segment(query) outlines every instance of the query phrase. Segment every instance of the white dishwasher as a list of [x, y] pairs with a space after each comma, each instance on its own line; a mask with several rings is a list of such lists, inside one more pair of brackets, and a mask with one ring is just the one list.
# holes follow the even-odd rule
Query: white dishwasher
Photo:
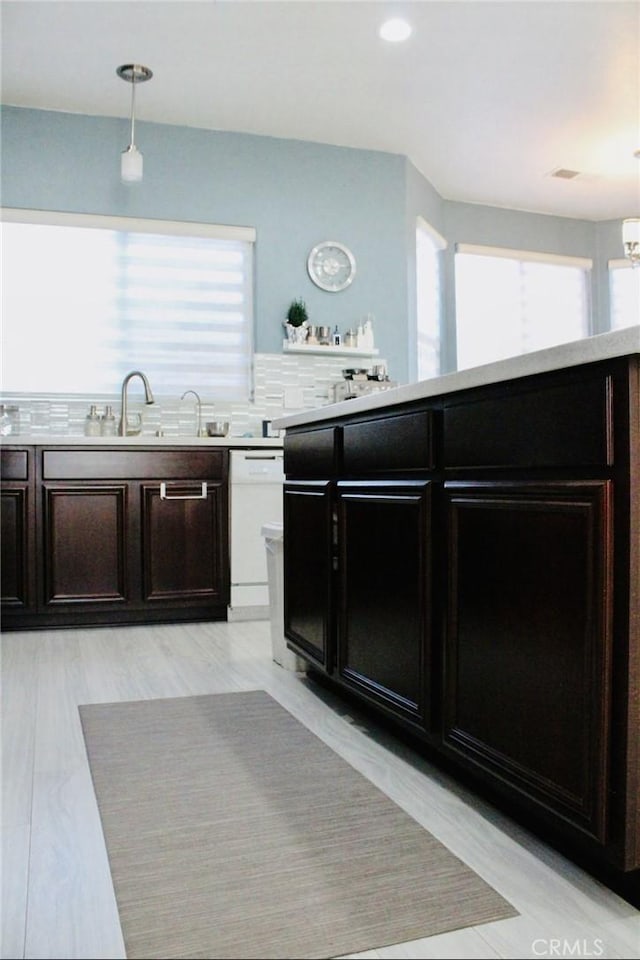
[[228, 620], [265, 619], [269, 618], [269, 598], [266, 547], [261, 527], [266, 523], [282, 521], [284, 471], [282, 450], [270, 448], [230, 451], [230, 556], [231, 584]]

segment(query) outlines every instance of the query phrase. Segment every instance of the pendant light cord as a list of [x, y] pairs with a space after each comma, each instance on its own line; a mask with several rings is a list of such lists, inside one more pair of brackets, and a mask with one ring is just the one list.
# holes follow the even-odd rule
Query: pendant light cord
[[134, 78], [131, 84], [132, 89], [131, 98], [131, 124], [130, 147], [133, 147], [135, 144], [135, 93], [136, 83]]

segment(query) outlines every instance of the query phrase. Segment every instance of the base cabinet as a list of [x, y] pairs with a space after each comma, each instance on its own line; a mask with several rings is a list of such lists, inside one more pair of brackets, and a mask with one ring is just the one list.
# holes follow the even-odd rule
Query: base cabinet
[[595, 481], [586, 483], [542, 484], [449, 483], [445, 485], [448, 514], [448, 614], [445, 652], [443, 730], [445, 745], [477, 766], [499, 777], [600, 841], [605, 840], [607, 807], [606, 783], [611, 651], [611, 614], [605, 589], [611, 578], [611, 482]]
[[143, 601], [149, 604], [184, 602], [193, 605], [216, 605], [227, 604], [227, 561], [225, 529], [226, 492], [224, 483], [208, 481], [200, 485], [181, 482], [164, 485], [160, 490], [157, 484], [143, 484], [141, 491], [142, 517], [141, 523], [143, 578]]
[[74, 485], [45, 483], [42, 488], [43, 520], [43, 604], [45, 608], [90, 604], [123, 606], [131, 597], [128, 557], [131, 537], [127, 521], [129, 514], [129, 490], [126, 484], [103, 485], [79, 484]]
[[285, 634], [295, 645], [297, 649], [318, 668], [328, 673], [333, 671], [335, 656], [334, 633], [334, 592], [335, 512], [331, 481], [307, 481], [286, 484], [284, 490], [284, 618]]
[[1, 599], [3, 611], [27, 613], [34, 609], [35, 601], [35, 531], [33, 459], [29, 450], [12, 450], [4, 449], [0, 452], [2, 481], [0, 485], [1, 549]]
[[[317, 488], [318, 506], [303, 519], [304, 508], [285, 513], [285, 589], [289, 597], [288, 641], [315, 668], [320, 662], [336, 688], [352, 693], [429, 747], [443, 762], [584, 862], [640, 888], [640, 430], [640, 357], [634, 355], [369, 409], [350, 408], [286, 428], [285, 465], [290, 499], [302, 501], [302, 487]], [[312, 586], [304, 580], [305, 545], [321, 559]]]
[[225, 619], [229, 592], [228, 531], [228, 450], [175, 449], [45, 448], [30, 448], [36, 478], [18, 485], [8, 479], [3, 484], [3, 624], [6, 629], [194, 619]]
[[430, 639], [431, 509], [431, 484], [427, 481], [377, 481], [368, 483], [340, 482], [337, 486], [338, 537], [338, 572], [337, 668], [339, 677], [348, 685], [392, 712], [423, 727], [428, 724]]

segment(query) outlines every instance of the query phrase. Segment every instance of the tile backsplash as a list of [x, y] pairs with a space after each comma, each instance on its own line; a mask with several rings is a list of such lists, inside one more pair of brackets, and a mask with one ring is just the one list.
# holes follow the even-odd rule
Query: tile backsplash
[[[354, 360], [343, 355], [321, 355], [267, 354], [254, 354], [254, 399], [247, 402], [226, 402], [210, 400], [205, 390], [200, 391], [203, 425], [210, 420], [229, 420], [231, 436], [262, 436], [262, 420], [272, 420], [285, 413], [314, 408], [332, 402], [332, 386], [342, 379], [342, 369], [349, 366]], [[107, 403], [112, 405], [117, 419], [120, 413], [120, 396], [95, 398], [75, 395], [48, 397], [17, 393], [0, 398], [0, 402], [19, 408], [17, 433], [21, 436], [82, 436], [89, 405], [95, 403], [100, 414]], [[161, 431], [164, 436], [194, 436], [196, 431], [196, 406], [194, 397], [190, 395], [183, 400], [178, 397], [161, 397], [161, 385], [151, 384], [158, 398], [153, 405], [147, 406], [129, 398], [129, 413], [143, 413], [142, 435], [155, 436]], [[16, 430], [14, 426], [10, 432], [15, 435]]]

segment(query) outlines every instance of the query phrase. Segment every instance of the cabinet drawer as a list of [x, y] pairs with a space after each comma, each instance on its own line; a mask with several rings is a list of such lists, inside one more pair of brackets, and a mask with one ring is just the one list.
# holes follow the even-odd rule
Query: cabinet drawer
[[0, 475], [3, 480], [28, 480], [29, 468], [29, 458], [27, 450], [22, 450], [2, 449], [0, 452]]
[[600, 377], [585, 381], [506, 393], [496, 397], [452, 405], [444, 409], [444, 459], [446, 468], [486, 466], [505, 467], [548, 467], [610, 465], [613, 461], [611, 406], [611, 381], [609, 377]]
[[433, 467], [432, 439], [432, 413], [428, 411], [416, 412], [382, 417], [345, 425], [343, 439], [343, 462], [345, 474], [391, 472], [396, 470], [429, 469]]
[[284, 439], [284, 469], [287, 476], [303, 478], [325, 478], [334, 476], [339, 466], [339, 450], [341, 435], [340, 429], [336, 427], [325, 427], [312, 430], [307, 430], [296, 433], [287, 432]]
[[193, 479], [197, 480], [225, 479], [228, 451], [224, 449], [203, 451], [186, 449], [182, 450], [127, 451], [111, 450], [45, 450], [43, 452], [43, 480], [81, 479], [86, 480], [115, 479]]

